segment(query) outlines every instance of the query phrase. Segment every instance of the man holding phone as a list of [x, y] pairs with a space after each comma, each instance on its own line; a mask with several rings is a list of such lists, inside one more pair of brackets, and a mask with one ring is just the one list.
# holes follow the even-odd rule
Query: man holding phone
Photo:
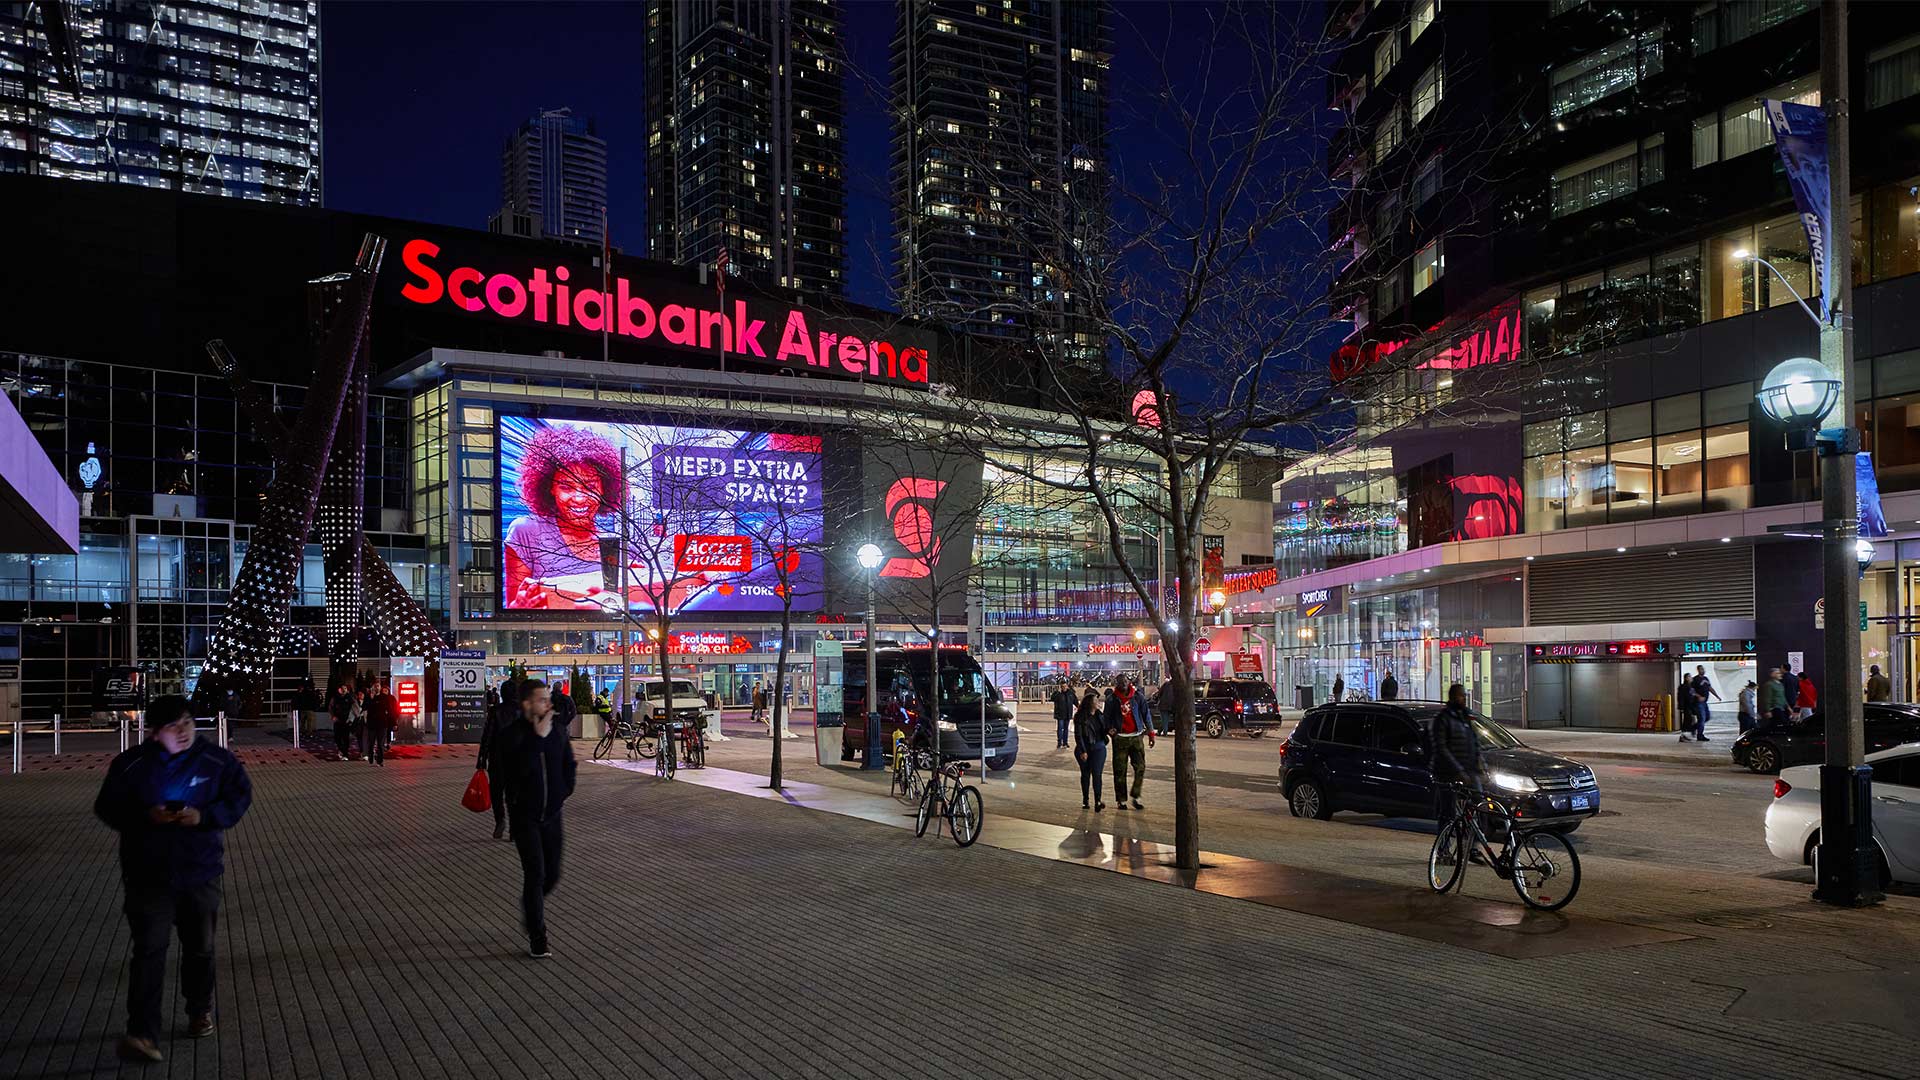
[[177, 928], [182, 943], [181, 990], [189, 1017], [187, 1034], [197, 1039], [214, 1033], [215, 924], [222, 893], [224, 831], [236, 825], [251, 804], [251, 783], [243, 767], [229, 751], [196, 736], [192, 709], [186, 698], [171, 694], [155, 699], [148, 708], [153, 737], [113, 758], [96, 800], [95, 813], [120, 834], [120, 861], [125, 892], [124, 908], [133, 938], [128, 997], [128, 1028], [118, 1047], [123, 1059], [157, 1063], [165, 1058], [157, 1043], [161, 1025], [160, 1008], [170, 932]]

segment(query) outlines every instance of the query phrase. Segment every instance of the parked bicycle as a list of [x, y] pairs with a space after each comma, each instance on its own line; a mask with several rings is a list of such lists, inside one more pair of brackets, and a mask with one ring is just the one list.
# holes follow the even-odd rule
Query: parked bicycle
[[[1579, 889], [1581, 871], [1578, 855], [1563, 835], [1515, 818], [1502, 801], [1462, 782], [1452, 783], [1454, 813], [1439, 826], [1429, 857], [1429, 885], [1442, 895], [1462, 881], [1466, 862], [1483, 860], [1497, 874], [1510, 880], [1521, 899], [1532, 908], [1551, 912], [1567, 906]], [[1501, 823], [1503, 836], [1497, 852], [1480, 825], [1483, 818]]]
[[922, 770], [932, 771], [932, 755], [925, 749], [909, 750], [905, 732], [895, 731], [893, 735], [893, 765], [890, 791], [893, 796], [910, 805], [917, 805], [926, 790], [926, 784], [920, 774]]
[[[916, 817], [915, 836], [925, 836], [928, 825], [937, 818], [946, 822], [957, 845], [963, 847], [970, 846], [979, 836], [984, 814], [982, 798], [976, 786], [961, 784], [961, 778], [969, 765], [966, 761], [954, 761], [935, 771], [922, 795]], [[940, 827], [936, 822], [935, 831], [937, 836]]]
[[596, 745], [592, 755], [594, 760], [601, 760], [609, 754], [616, 743], [624, 743], [628, 760], [653, 757], [657, 748], [657, 742], [650, 723], [644, 720], [632, 719], [623, 720], [617, 716], [610, 719], [602, 736]]
[[676, 744], [677, 732], [680, 725], [672, 723], [663, 723], [655, 726], [659, 734], [658, 751], [654, 758], [656, 779], [671, 779], [675, 776], [677, 762]]

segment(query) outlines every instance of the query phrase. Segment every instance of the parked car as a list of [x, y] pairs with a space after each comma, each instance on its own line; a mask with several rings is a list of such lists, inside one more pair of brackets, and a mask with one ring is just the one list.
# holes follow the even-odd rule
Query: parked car
[[[1309, 710], [1283, 744], [1279, 772], [1280, 787], [1293, 816], [1324, 819], [1342, 810], [1431, 818], [1435, 808], [1427, 731], [1445, 703], [1434, 701], [1334, 702]], [[1593, 770], [1575, 761], [1526, 746], [1503, 726], [1475, 712], [1472, 717], [1492, 788], [1512, 798], [1517, 816], [1549, 822], [1554, 831], [1571, 832], [1600, 809], [1600, 794]]]
[[[942, 756], [963, 759], [981, 759], [984, 726], [985, 767], [992, 772], [1009, 769], [1017, 762], [1019, 730], [1013, 713], [972, 654], [964, 648], [947, 646], [938, 649], [941, 684], [941, 716], [934, 726]], [[905, 731], [911, 737], [927, 723], [926, 709], [931, 696], [932, 648], [907, 648], [881, 641], [876, 653], [876, 675], [882, 690], [878, 696], [880, 711], [886, 716], [883, 746], [890, 750], [893, 731]], [[842, 761], [865, 756], [867, 744], [866, 648], [862, 645], [847, 645], [843, 654], [845, 679], [843, 699]]]
[[[1212, 738], [1220, 738], [1233, 728], [1243, 729], [1251, 737], [1260, 737], [1270, 728], [1281, 727], [1282, 721], [1275, 692], [1263, 679], [1199, 679], [1194, 682], [1195, 730]], [[1168, 687], [1164, 684], [1153, 696], [1153, 709], [1156, 725], [1163, 734], [1171, 729], [1172, 713], [1163, 699]]]
[[657, 722], [669, 719], [690, 724], [698, 724], [710, 731], [719, 731], [721, 718], [720, 710], [705, 697], [690, 680], [674, 679], [671, 683], [671, 703], [668, 702], [666, 685], [659, 678], [643, 682], [641, 689], [643, 714]]
[[[1757, 773], [1775, 773], [1784, 768], [1824, 761], [1825, 752], [1825, 717], [1822, 711], [1804, 720], [1790, 720], [1753, 729], [1741, 735], [1731, 746], [1732, 761]], [[1920, 740], [1920, 706], [1894, 703], [1865, 703], [1863, 718], [1865, 749], [1869, 753]]]
[[[1880, 854], [1882, 885], [1895, 881], [1920, 885], [1920, 742], [1871, 753], [1864, 759], [1872, 769], [1872, 821], [1874, 838]], [[1774, 798], [1765, 813], [1765, 838], [1770, 851], [1781, 860], [1800, 865], [1811, 865], [1818, 840], [1821, 814], [1820, 765], [1802, 765], [1783, 768], [1774, 786]]]

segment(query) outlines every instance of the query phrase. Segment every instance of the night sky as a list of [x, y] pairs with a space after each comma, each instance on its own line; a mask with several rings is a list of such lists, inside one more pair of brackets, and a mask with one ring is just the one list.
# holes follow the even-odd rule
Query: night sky
[[[322, 7], [325, 204], [329, 207], [480, 229], [500, 203], [500, 150], [515, 127], [543, 108], [572, 107], [575, 115], [591, 119], [609, 144], [610, 231], [615, 245], [632, 254], [644, 254], [645, 139], [640, 66], [644, 9], [639, 3], [381, 3], [328, 0]], [[869, 89], [887, 82], [887, 53], [896, 18], [892, 2], [852, 0], [845, 7], [849, 54], [858, 72], [848, 82], [849, 248], [850, 299], [884, 307], [891, 230], [887, 181], [888, 122]], [[1145, 42], [1164, 39], [1168, 15], [1163, 5], [1127, 5], [1115, 28], [1115, 73], [1127, 72], [1152, 54]]]

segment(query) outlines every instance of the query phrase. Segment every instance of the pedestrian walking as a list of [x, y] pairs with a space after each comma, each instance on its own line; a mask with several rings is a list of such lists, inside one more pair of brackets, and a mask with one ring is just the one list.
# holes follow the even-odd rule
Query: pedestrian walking
[[504, 786], [505, 777], [500, 768], [502, 759], [494, 752], [500, 741], [500, 735], [519, 719], [520, 709], [518, 701], [502, 700], [486, 713], [480, 737], [475, 769], [487, 771], [494, 826], [493, 839], [502, 841], [507, 837], [508, 808]]
[[551, 956], [544, 917], [544, 902], [559, 882], [563, 844], [562, 806], [575, 787], [576, 764], [566, 732], [554, 721], [549, 690], [541, 680], [530, 680], [522, 685], [522, 715], [515, 723], [497, 735], [493, 749], [504, 784], [504, 795], [509, 804], [512, 835], [520, 858], [523, 875], [522, 908], [530, 956], [543, 959]]
[[1073, 719], [1073, 741], [1075, 757], [1079, 765], [1083, 799], [1083, 809], [1088, 808], [1090, 798], [1095, 812], [1106, 809], [1102, 796], [1104, 789], [1104, 775], [1108, 749], [1098, 693], [1089, 685], [1079, 701]]
[[367, 705], [367, 736], [368, 760], [373, 765], [382, 766], [399, 718], [399, 704], [387, 684], [382, 682]]
[[1738, 720], [1740, 733], [1744, 734], [1755, 726], [1759, 714], [1757, 684], [1750, 679], [1738, 696]]
[[1789, 718], [1797, 715], [1799, 695], [1799, 679], [1797, 674], [1789, 665], [1781, 669], [1781, 682], [1785, 697], [1785, 707]]
[[356, 689], [353, 693], [353, 705], [351, 715], [351, 725], [354, 739], [359, 745], [362, 758], [368, 760], [370, 748], [367, 741], [367, 695], [365, 689]]
[[1799, 719], [1809, 719], [1818, 707], [1818, 694], [1814, 682], [1807, 672], [1803, 671], [1798, 674], [1798, 691], [1796, 702]]
[[1691, 741], [1690, 733], [1697, 723], [1699, 706], [1697, 689], [1694, 680], [1683, 673], [1676, 689], [1673, 705], [1673, 720], [1675, 727], [1679, 732], [1678, 741], [1683, 743]]
[[1700, 742], [1710, 741], [1706, 734], [1706, 727], [1710, 719], [1710, 699], [1722, 697], [1712, 685], [1703, 665], [1697, 665], [1693, 688], [1696, 704], [1696, 738]]
[[1392, 671], [1388, 669], [1385, 676], [1380, 685], [1380, 700], [1385, 701], [1397, 700], [1399, 691], [1399, 685]]
[[1071, 682], [1063, 682], [1056, 690], [1051, 699], [1057, 728], [1058, 748], [1066, 748], [1069, 744], [1069, 728], [1074, 716], [1077, 700]]
[[755, 723], [760, 723], [767, 708], [767, 695], [764, 683], [756, 682], [753, 689], [750, 722]]
[[1865, 701], [1870, 702], [1888, 702], [1892, 701], [1890, 680], [1882, 673], [1879, 665], [1872, 665], [1865, 687]]
[[557, 684], [551, 695], [554, 723], [571, 737], [578, 714], [578, 708], [571, 695], [565, 688], [565, 684]]
[[196, 736], [192, 709], [186, 698], [169, 694], [153, 701], [148, 712], [155, 725], [151, 738], [113, 758], [94, 804], [95, 813], [120, 835], [119, 858], [132, 944], [127, 1000], [128, 1024], [117, 1050], [125, 1060], [160, 1063], [161, 1000], [171, 933], [178, 932], [181, 947], [180, 990], [189, 1017], [187, 1034], [197, 1039], [215, 1031], [215, 928], [222, 895], [224, 832], [238, 823], [251, 804], [251, 781], [236, 757], [215, 743]]
[[1113, 771], [1117, 809], [1126, 807], [1129, 766], [1132, 771], [1131, 795], [1133, 809], [1145, 809], [1140, 798], [1143, 788], [1146, 749], [1155, 743], [1152, 714], [1145, 697], [1126, 675], [1119, 675], [1105, 705], [1103, 726], [1112, 746]]
[[1755, 726], [1763, 728], [1771, 724], [1782, 723], [1788, 718], [1791, 699], [1787, 696], [1782, 669], [1777, 667], [1769, 670], [1766, 680], [1759, 689], [1759, 702], [1760, 710]]
[[335, 745], [340, 760], [345, 761], [350, 759], [353, 703], [350, 685], [343, 681], [336, 688], [328, 704], [328, 711], [332, 720]]
[[1337, 674], [1332, 687], [1332, 701], [1337, 703], [1343, 700], [1345, 692], [1345, 684], [1343, 674]]

